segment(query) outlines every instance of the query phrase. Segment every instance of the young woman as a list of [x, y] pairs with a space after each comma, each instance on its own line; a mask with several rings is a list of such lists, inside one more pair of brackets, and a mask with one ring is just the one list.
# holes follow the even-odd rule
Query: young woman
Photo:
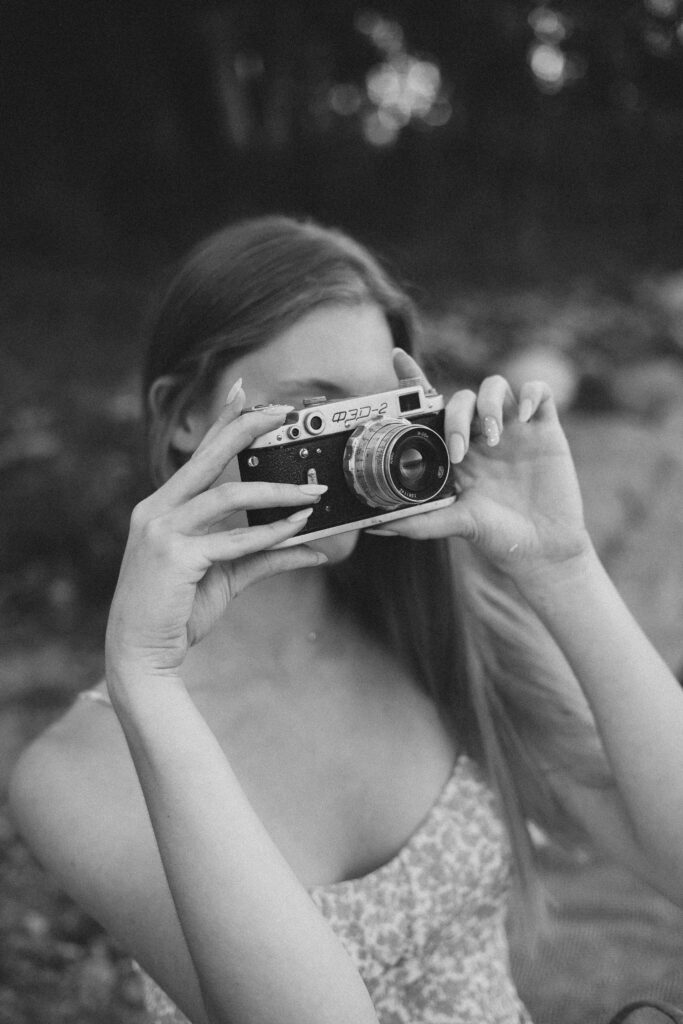
[[[568, 821], [676, 901], [683, 897], [683, 694], [614, 591], [587, 536], [572, 460], [548, 388], [529, 381], [516, 396], [501, 376], [488, 377], [477, 392], [455, 389], [447, 404], [445, 428], [457, 501], [369, 532], [350, 531], [307, 545], [276, 547], [299, 532], [325, 485], [242, 483], [235, 456], [310, 395], [340, 398], [380, 392], [422, 372], [411, 356], [416, 327], [412, 305], [365, 250], [340, 233], [284, 218], [264, 218], [229, 227], [192, 254], [170, 287], [156, 319], [145, 379], [150, 454], [158, 488], [135, 509], [107, 631], [106, 680], [24, 753], [12, 782], [13, 814], [35, 852], [71, 894], [125, 946], [141, 967], [154, 1020], [220, 1024], [455, 1024], [528, 1020], [509, 975], [504, 927], [511, 854], [531, 906], [536, 892], [526, 821], [557, 831]], [[246, 526], [245, 509], [272, 507], [295, 510], [269, 526]]]

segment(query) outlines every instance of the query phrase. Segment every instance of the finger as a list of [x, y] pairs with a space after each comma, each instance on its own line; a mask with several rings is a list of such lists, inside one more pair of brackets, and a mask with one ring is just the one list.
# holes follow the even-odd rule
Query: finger
[[493, 375], [485, 379], [481, 384], [477, 398], [477, 411], [481, 432], [485, 438], [487, 445], [492, 447], [498, 444], [502, 433], [505, 413], [510, 407], [517, 404], [509, 384], [505, 378], [500, 375]]
[[380, 527], [376, 532], [381, 536], [401, 536], [418, 540], [441, 538], [449, 536], [459, 536], [471, 539], [474, 535], [475, 526], [468, 508], [457, 501], [448, 506], [401, 519]]
[[557, 419], [557, 414], [552, 392], [548, 384], [542, 381], [531, 381], [523, 384], [520, 390], [519, 408], [518, 417], [519, 421], [524, 423], [536, 416], [540, 419]]
[[392, 356], [394, 364], [394, 368], [399, 380], [404, 379], [419, 378], [422, 382], [425, 389], [430, 389], [431, 385], [419, 363], [408, 353], [400, 347], [393, 348]]
[[466, 389], [455, 392], [446, 406], [445, 414], [444, 427], [451, 463], [456, 464], [462, 461], [469, 447], [472, 421], [476, 410], [477, 397], [474, 391]]
[[270, 548], [293, 536], [303, 528], [313, 509], [307, 508], [295, 512], [285, 519], [269, 524], [228, 531], [207, 534], [200, 537], [187, 537], [187, 542], [209, 563], [229, 561]]
[[267, 482], [236, 483], [231, 482], [211, 488], [187, 502], [172, 514], [173, 528], [182, 533], [199, 532], [228, 517], [238, 510], [257, 509], [284, 506], [310, 505], [318, 502], [323, 494], [328, 490], [327, 485], [317, 484], [296, 485]]
[[316, 567], [329, 561], [326, 555], [302, 544], [291, 547], [266, 551], [243, 557], [232, 563], [230, 570], [230, 593], [233, 598], [250, 585], [283, 572]]
[[294, 407], [281, 405], [248, 412], [234, 419], [223, 422], [207, 443], [200, 446], [191, 457], [157, 492], [158, 501], [163, 500], [165, 507], [175, 507], [209, 488], [223, 471], [231, 460], [258, 437], [283, 424], [286, 415]]

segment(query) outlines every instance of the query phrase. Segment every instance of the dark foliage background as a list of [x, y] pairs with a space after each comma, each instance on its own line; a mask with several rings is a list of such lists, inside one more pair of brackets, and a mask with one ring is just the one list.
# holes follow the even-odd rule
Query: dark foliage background
[[[275, 207], [307, 212], [407, 252], [424, 267], [439, 251], [439, 276], [499, 281], [501, 273], [534, 279], [611, 262], [611, 275], [649, 263], [677, 265], [682, 212], [679, 182], [683, 70], [678, 5], [674, 0], [578, 0], [547, 5], [507, 0], [391, 2], [377, 10], [356, 2], [196, 2], [150, 0], [143, 4], [94, 0], [49, 5], [31, 0], [5, 0], [2, 49], [7, 105], [2, 162], [8, 182], [1, 201], [12, 239], [28, 254], [54, 258], [140, 255], [145, 243], [179, 246], [222, 220]], [[423, 116], [396, 117], [399, 130], [389, 146], [370, 142], [362, 121], [373, 108], [365, 77], [369, 70], [407, 55], [424, 58], [441, 72], [439, 102]], [[391, 116], [385, 84], [383, 111]]]
[[[683, 664], [682, 456], [683, 378], [683, 7], [678, 0], [473, 0], [361, 3], [344, 0], [62, 0], [5, 0], [0, 10], [0, 64], [2, 68], [0, 388], [0, 798], [18, 751], [102, 671], [102, 633], [132, 505], [147, 487], [140, 437], [137, 381], [148, 301], [175, 258], [206, 233], [230, 219], [279, 209], [340, 225], [383, 253], [426, 310], [425, 344], [437, 364], [474, 383], [495, 366], [512, 377], [546, 376], [555, 387], [575, 450], [591, 527], [608, 568], [671, 665]], [[680, 913], [601, 860], [570, 864], [551, 846], [541, 854], [561, 907], [555, 933], [533, 961], [513, 942], [517, 977], [538, 1021], [570, 1024], [604, 1019], [620, 1000], [648, 991], [683, 1000]], [[139, 1021], [139, 987], [122, 956], [35, 864], [5, 818], [0, 816], [0, 1022]]]

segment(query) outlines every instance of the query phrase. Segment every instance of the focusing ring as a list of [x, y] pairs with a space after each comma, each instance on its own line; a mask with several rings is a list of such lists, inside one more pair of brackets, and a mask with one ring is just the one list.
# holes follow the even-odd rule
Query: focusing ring
[[376, 418], [354, 429], [346, 444], [343, 461], [344, 472], [350, 489], [364, 502], [370, 506], [389, 511], [408, 505], [417, 505], [434, 499], [446, 485], [449, 462], [448, 451], [442, 437], [432, 428], [403, 419]]

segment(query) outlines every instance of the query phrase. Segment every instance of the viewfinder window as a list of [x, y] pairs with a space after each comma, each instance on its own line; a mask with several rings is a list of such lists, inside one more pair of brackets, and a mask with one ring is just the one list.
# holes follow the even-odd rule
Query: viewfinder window
[[420, 408], [420, 396], [418, 391], [414, 391], [403, 394], [399, 396], [399, 407], [401, 412], [408, 412]]

